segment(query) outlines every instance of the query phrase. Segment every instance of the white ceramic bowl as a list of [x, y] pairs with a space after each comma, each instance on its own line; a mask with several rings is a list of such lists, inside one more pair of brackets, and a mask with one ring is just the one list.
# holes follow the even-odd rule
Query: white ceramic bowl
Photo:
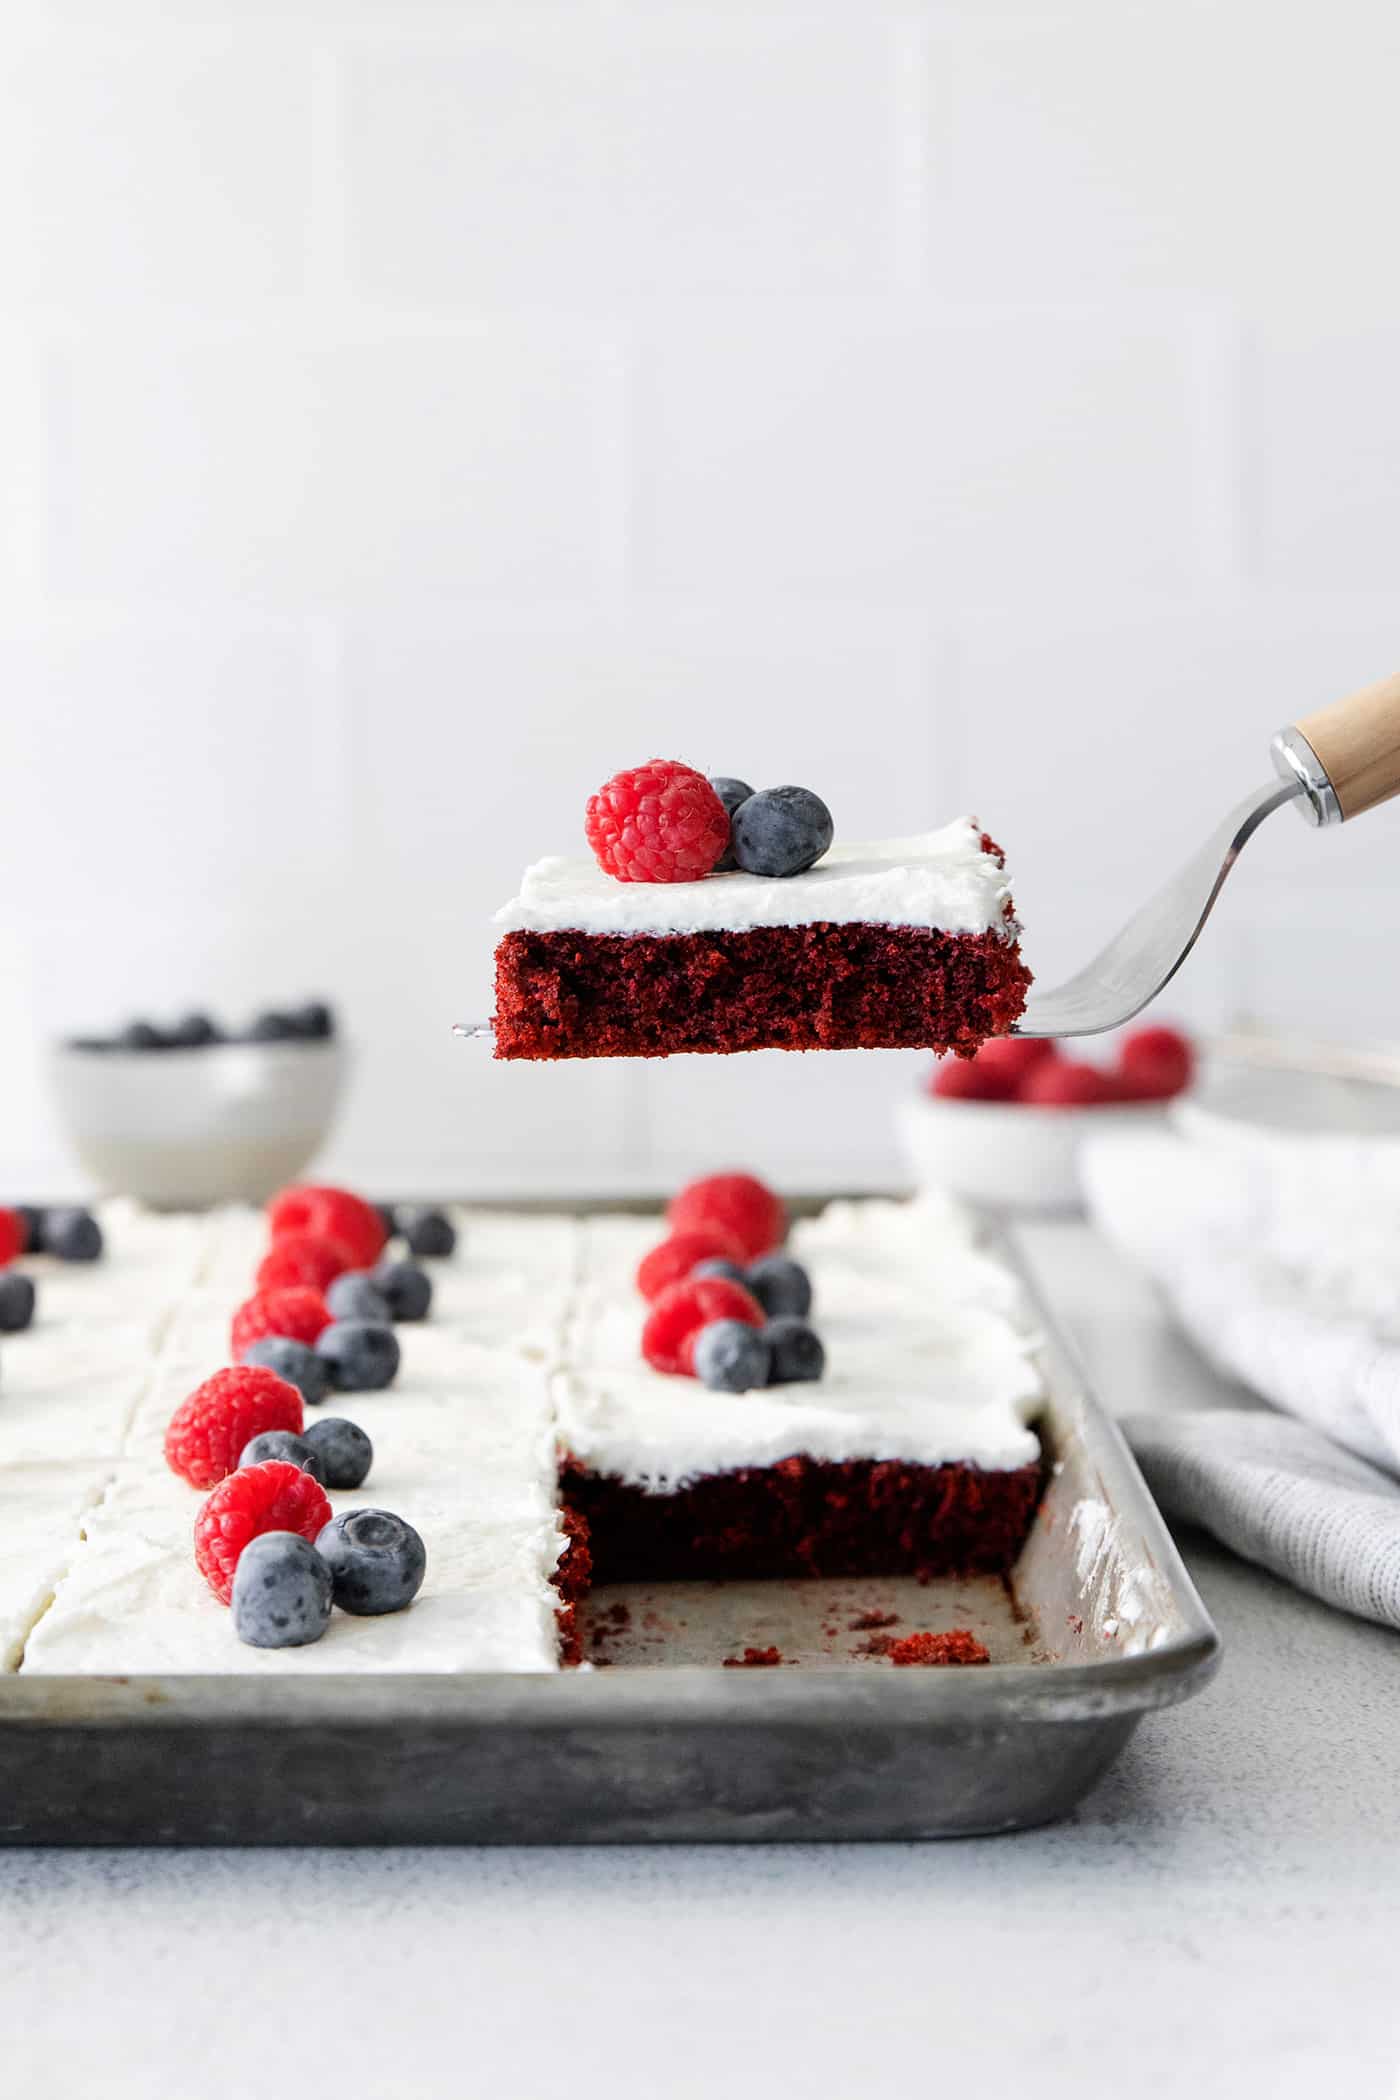
[[916, 1187], [949, 1190], [971, 1201], [1001, 1209], [1036, 1212], [1073, 1211], [1082, 1201], [1076, 1162], [1081, 1141], [1090, 1135], [1133, 1127], [1162, 1127], [1166, 1111], [1159, 1105], [1114, 1104], [1077, 1108], [1049, 1108], [1023, 1104], [951, 1099], [920, 1092], [905, 1098], [897, 1106], [898, 1133]]
[[92, 1050], [57, 1044], [49, 1051], [48, 1072], [63, 1122], [82, 1165], [104, 1194], [124, 1194], [158, 1208], [198, 1208], [225, 1201], [260, 1202], [301, 1173], [328, 1136], [343, 1089], [347, 1060], [344, 1044], [332, 1041], [282, 1043], [229, 1043], [162, 1051]]

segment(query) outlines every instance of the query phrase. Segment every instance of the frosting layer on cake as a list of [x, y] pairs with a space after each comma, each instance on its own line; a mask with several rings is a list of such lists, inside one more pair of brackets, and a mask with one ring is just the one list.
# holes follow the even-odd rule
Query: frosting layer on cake
[[998, 1472], [1036, 1463], [1040, 1446], [1028, 1423], [1043, 1395], [1033, 1332], [1022, 1317], [1015, 1278], [976, 1248], [968, 1218], [950, 1200], [925, 1198], [916, 1203], [837, 1204], [793, 1231], [791, 1249], [810, 1269], [817, 1295], [812, 1319], [827, 1349], [824, 1379], [738, 1395], [708, 1391], [690, 1379], [659, 1374], [637, 1359], [640, 1304], [632, 1281], [636, 1263], [656, 1238], [656, 1221], [601, 1217], [586, 1224], [581, 1279], [556, 1398], [561, 1446], [589, 1470], [659, 1494], [672, 1492], [702, 1477], [800, 1455], [824, 1461], [899, 1460], [930, 1466], [958, 1461]]
[[871, 923], [968, 934], [996, 931], [1011, 939], [1017, 930], [1007, 916], [1011, 885], [997, 858], [985, 850], [981, 828], [966, 817], [936, 831], [882, 842], [835, 844], [815, 867], [797, 876], [774, 880], [733, 870], [684, 884], [624, 883], [605, 873], [593, 860], [549, 857], [527, 868], [520, 893], [495, 915], [502, 932], [580, 932], [602, 935], [679, 935], [785, 926]]

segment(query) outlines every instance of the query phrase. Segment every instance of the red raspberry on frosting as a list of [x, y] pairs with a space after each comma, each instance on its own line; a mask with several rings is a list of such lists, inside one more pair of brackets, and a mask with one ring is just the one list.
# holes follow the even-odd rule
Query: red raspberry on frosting
[[657, 759], [617, 774], [588, 800], [584, 833], [602, 870], [623, 882], [670, 883], [699, 879], [711, 873], [730, 842], [730, 817], [714, 788], [704, 775], [680, 762]]
[[195, 1561], [219, 1601], [228, 1605], [238, 1560], [245, 1546], [254, 1538], [271, 1531], [292, 1531], [312, 1543], [331, 1519], [333, 1510], [321, 1486], [306, 1472], [286, 1461], [269, 1461], [231, 1473], [214, 1490], [200, 1510], [194, 1526]]
[[232, 1354], [237, 1362], [252, 1342], [268, 1335], [285, 1336], [312, 1346], [333, 1318], [320, 1292], [306, 1286], [289, 1286], [257, 1292], [238, 1308], [233, 1319], [231, 1331]]
[[787, 1230], [787, 1214], [781, 1199], [754, 1176], [731, 1172], [695, 1180], [680, 1191], [668, 1206], [667, 1219], [673, 1233], [717, 1227], [731, 1234], [740, 1244], [744, 1261], [751, 1261], [783, 1244]]
[[259, 1291], [299, 1286], [323, 1292], [337, 1276], [356, 1266], [354, 1257], [343, 1245], [322, 1235], [309, 1232], [289, 1232], [275, 1240], [257, 1268], [255, 1281]]
[[242, 1450], [253, 1437], [274, 1429], [300, 1434], [305, 1420], [301, 1392], [267, 1366], [240, 1366], [219, 1371], [200, 1385], [175, 1411], [165, 1433], [164, 1452], [171, 1469], [198, 1488], [211, 1488], [236, 1469]]
[[657, 1371], [693, 1376], [690, 1345], [701, 1328], [715, 1321], [734, 1320], [758, 1327], [764, 1325], [764, 1314], [756, 1299], [744, 1288], [723, 1278], [700, 1278], [670, 1284], [654, 1301], [642, 1332], [642, 1354]]
[[288, 1234], [309, 1232], [338, 1243], [347, 1251], [355, 1268], [372, 1268], [382, 1252], [388, 1237], [383, 1219], [371, 1203], [347, 1190], [317, 1185], [293, 1185], [274, 1196], [267, 1208], [269, 1230], [274, 1241]]
[[713, 1258], [729, 1259], [742, 1267], [745, 1251], [736, 1236], [719, 1226], [705, 1226], [670, 1235], [643, 1258], [636, 1272], [637, 1287], [643, 1297], [652, 1302], [668, 1285], [686, 1279], [698, 1263]]

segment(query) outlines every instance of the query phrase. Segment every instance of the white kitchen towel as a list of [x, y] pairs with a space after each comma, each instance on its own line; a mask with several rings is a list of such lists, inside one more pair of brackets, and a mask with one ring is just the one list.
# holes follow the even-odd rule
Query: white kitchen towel
[[1083, 1178], [1093, 1217], [1108, 1238], [1150, 1271], [1187, 1334], [1220, 1369], [1300, 1421], [1295, 1424], [1266, 1412], [1207, 1411], [1136, 1417], [1128, 1430], [1156, 1488], [1176, 1514], [1198, 1521], [1232, 1546], [1332, 1603], [1400, 1627], [1400, 1492], [1386, 1476], [1400, 1474], [1400, 1147], [1383, 1141], [1259, 1139], [1228, 1149], [1164, 1134], [1123, 1133], [1099, 1138], [1084, 1150]]
[[1123, 1424], [1155, 1497], [1168, 1513], [1200, 1525], [1234, 1551], [1332, 1605], [1400, 1630], [1400, 1484], [1341, 1449], [1307, 1423], [1291, 1420], [1272, 1410], [1208, 1410], [1130, 1417]]

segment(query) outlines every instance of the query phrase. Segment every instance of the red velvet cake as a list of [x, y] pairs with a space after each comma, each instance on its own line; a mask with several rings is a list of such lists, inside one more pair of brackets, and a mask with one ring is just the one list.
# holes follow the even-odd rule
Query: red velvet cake
[[1016, 1561], [1042, 1486], [1040, 1449], [1031, 1426], [1043, 1390], [1015, 1279], [976, 1246], [966, 1217], [947, 1200], [928, 1198], [913, 1204], [841, 1203], [795, 1228], [790, 1245], [817, 1294], [811, 1315], [826, 1350], [824, 1376], [747, 1391], [714, 1390], [639, 1362], [640, 1304], [632, 1275], [655, 1235], [655, 1223], [611, 1216], [587, 1220], [564, 1367], [556, 1380], [561, 1503], [587, 1525], [594, 1581], [1003, 1573]]
[[1000, 850], [970, 818], [918, 837], [830, 847], [815, 865], [780, 880], [735, 869], [684, 881], [620, 881], [595, 862], [546, 859], [527, 869], [520, 894], [497, 915], [495, 1043], [497, 1057], [516, 1059], [721, 1053], [770, 1048], [793, 1050], [920, 1047], [970, 1056], [986, 1038], [1009, 1031], [1023, 1010], [1030, 974], [1021, 959], [1010, 891]]

